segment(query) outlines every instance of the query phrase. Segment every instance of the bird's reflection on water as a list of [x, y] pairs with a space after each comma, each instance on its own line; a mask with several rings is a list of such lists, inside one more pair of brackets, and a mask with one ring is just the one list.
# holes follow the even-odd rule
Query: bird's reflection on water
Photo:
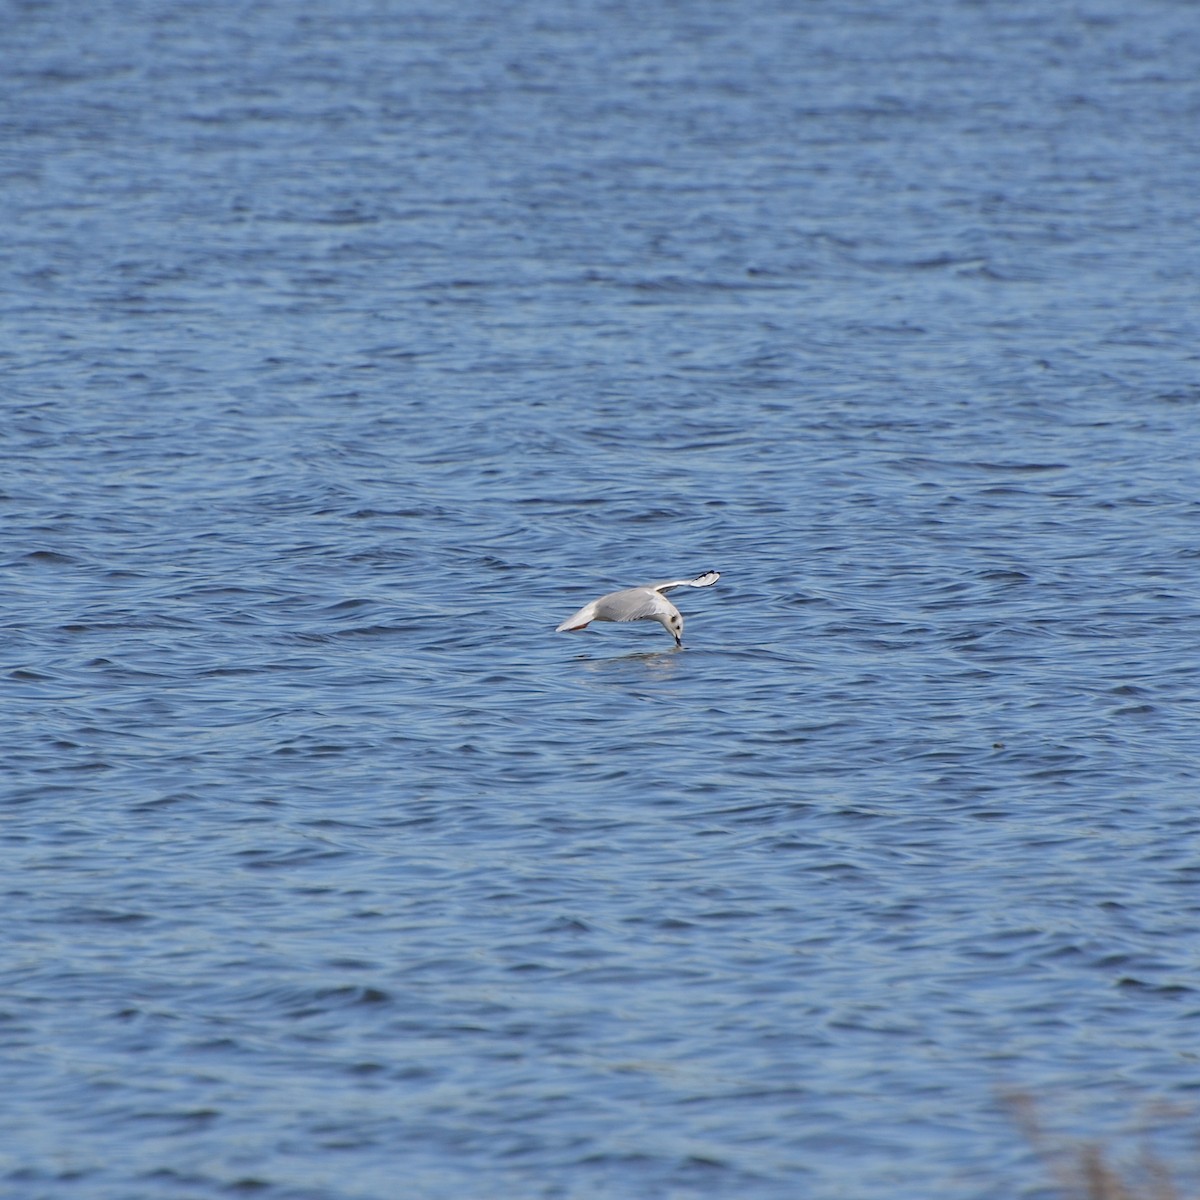
[[599, 658], [583, 655], [578, 656], [574, 659], [590, 671], [598, 673], [610, 672], [623, 666], [642, 664], [652, 670], [664, 672], [673, 672], [678, 665], [678, 657], [686, 648], [673, 645], [666, 649], [655, 651], [643, 651], [631, 652]]

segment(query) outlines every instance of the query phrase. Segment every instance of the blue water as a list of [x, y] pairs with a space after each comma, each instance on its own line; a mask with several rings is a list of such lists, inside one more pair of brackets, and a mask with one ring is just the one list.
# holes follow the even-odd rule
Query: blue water
[[[1005, 1097], [1032, 1096], [1052, 1146], [1092, 1137], [1125, 1154], [1148, 1138], [1175, 1170], [1188, 1167], [1200, 1073], [1200, 602], [1199, 26], [1191, 3], [705, 0], [650, 5], [546, 0], [15, 1], [0, 22], [0, 184], [7, 246], [0, 264], [0, 518], [4, 632], [0, 904], [0, 1192], [17, 1200], [463, 1200], [834, 1200], [1050, 1197], [1052, 1179]], [[687, 620], [683, 651], [654, 623], [555, 635], [553, 626], [603, 590], [719, 569], [716, 588], [675, 593]]]

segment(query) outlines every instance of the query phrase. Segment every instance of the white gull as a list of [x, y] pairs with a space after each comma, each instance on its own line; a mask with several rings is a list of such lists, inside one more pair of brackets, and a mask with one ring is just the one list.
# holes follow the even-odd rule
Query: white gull
[[677, 646], [682, 646], [683, 617], [673, 603], [663, 593], [679, 587], [708, 587], [716, 583], [721, 575], [716, 571], [708, 571], [692, 579], [667, 581], [615, 591], [590, 602], [556, 628], [556, 632], [582, 630], [593, 621], [626, 622], [641, 620], [656, 620], [674, 637]]

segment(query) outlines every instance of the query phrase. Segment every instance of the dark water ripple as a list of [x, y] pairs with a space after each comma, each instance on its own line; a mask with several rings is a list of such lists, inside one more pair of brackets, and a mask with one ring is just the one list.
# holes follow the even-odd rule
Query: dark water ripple
[[[1149, 1141], [1187, 1172], [1197, 1080], [1197, 591], [1196, 26], [1187, 5], [869, 5], [856, 11], [763, 1], [657, 7], [462, 3], [65, 6], [28, 0], [4, 20], [0, 167], [10, 251], [0, 267], [4, 684], [1, 1192], [52, 1200], [712, 1197], [1045, 1196], [1048, 1176], [1001, 1100], [1007, 1089], [1032, 1093], [1053, 1136]], [[721, 585], [683, 597], [687, 649], [640, 625], [553, 636], [561, 617], [610, 586], [712, 568]]]

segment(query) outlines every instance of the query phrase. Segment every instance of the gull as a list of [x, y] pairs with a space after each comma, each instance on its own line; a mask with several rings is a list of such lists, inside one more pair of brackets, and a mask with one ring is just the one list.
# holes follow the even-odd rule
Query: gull
[[716, 583], [720, 577], [720, 572], [710, 570], [692, 579], [666, 581], [612, 592], [590, 602], [556, 628], [556, 632], [582, 630], [593, 621], [626, 622], [641, 620], [656, 620], [674, 637], [677, 646], [682, 646], [683, 617], [673, 603], [663, 593], [679, 587], [708, 587]]

